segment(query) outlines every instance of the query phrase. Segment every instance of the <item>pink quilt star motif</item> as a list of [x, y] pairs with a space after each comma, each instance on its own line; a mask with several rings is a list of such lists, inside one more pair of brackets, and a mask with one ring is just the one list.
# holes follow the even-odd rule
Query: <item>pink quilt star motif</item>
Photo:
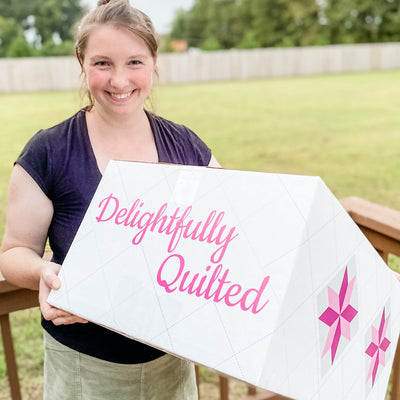
[[380, 323], [379, 330], [372, 326], [372, 340], [367, 349], [365, 353], [372, 358], [367, 378], [367, 383], [372, 375], [372, 386], [374, 385], [379, 365], [385, 366], [385, 354], [391, 342], [386, 338], [386, 333], [388, 325], [390, 314], [385, 318], [385, 310], [384, 308], [382, 315]]
[[358, 312], [355, 308], [350, 305], [351, 298], [354, 287], [356, 277], [353, 278], [349, 284], [348, 279], [348, 271], [346, 267], [339, 294], [336, 293], [332, 288], [328, 286], [328, 297], [329, 305], [327, 309], [320, 315], [319, 320], [329, 326], [330, 328], [321, 359], [325, 356], [329, 349], [331, 350], [331, 363], [333, 364], [341, 336], [345, 337], [349, 341], [351, 340], [350, 327], [353, 320]]

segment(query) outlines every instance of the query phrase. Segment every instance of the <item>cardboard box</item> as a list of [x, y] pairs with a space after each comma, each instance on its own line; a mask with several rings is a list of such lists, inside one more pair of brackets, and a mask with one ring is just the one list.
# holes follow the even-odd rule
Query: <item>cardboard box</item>
[[400, 329], [400, 287], [392, 273], [320, 178], [184, 166], [111, 161], [89, 208], [60, 272], [62, 288], [50, 294], [49, 303], [168, 352], [257, 386], [297, 399], [384, 399]]

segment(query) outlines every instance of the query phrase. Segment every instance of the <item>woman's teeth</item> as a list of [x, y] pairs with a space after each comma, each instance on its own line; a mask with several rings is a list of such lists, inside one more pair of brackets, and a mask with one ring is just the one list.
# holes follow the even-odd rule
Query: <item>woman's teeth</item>
[[130, 96], [132, 92], [127, 93], [123, 94], [111, 93], [112, 97], [114, 97], [118, 99], [124, 99]]

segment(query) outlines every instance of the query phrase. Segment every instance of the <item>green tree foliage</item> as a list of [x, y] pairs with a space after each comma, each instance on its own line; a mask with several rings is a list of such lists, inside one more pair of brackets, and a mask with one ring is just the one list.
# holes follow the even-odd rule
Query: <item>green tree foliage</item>
[[74, 42], [72, 41], [64, 41], [59, 44], [57, 44], [52, 40], [50, 39], [44, 43], [40, 51], [40, 55], [43, 56], [58, 56], [73, 55], [74, 53]]
[[60, 7], [57, 7], [56, 0], [44, 0], [42, 5], [35, 15], [35, 26], [41, 38], [41, 42], [44, 43], [53, 39], [53, 34], [58, 33], [58, 28], [62, 26], [63, 22], [63, 16]]
[[189, 11], [180, 10], [174, 21], [171, 37], [188, 40], [190, 46], [205, 48], [246, 48], [274, 46], [302, 46], [347, 43], [400, 41], [400, 0], [195, 0], [194, 4]]
[[214, 2], [213, 0], [196, 0], [192, 9], [188, 12], [187, 17], [187, 38], [191, 46], [200, 46], [205, 40], [209, 30], [207, 27], [208, 23], [213, 19], [212, 11], [212, 7]]
[[176, 11], [173, 23], [172, 29], [170, 35], [171, 39], [184, 39], [188, 38], [188, 20], [187, 15], [185, 10], [181, 9], [180, 9]]
[[13, 18], [4, 17], [0, 16], [0, 57], [5, 57], [8, 48], [12, 42], [14, 38], [22, 34], [22, 29]]
[[262, 47], [260, 43], [255, 37], [254, 31], [250, 30], [247, 30], [244, 35], [243, 39], [241, 41], [236, 47], [240, 49], [250, 49]]
[[0, 15], [6, 18], [13, 18], [17, 22], [21, 24], [26, 20], [29, 15], [35, 15], [35, 11], [40, 7], [41, 1], [39, 0], [31, 0], [27, 1], [15, 0], [0, 0]]
[[318, 40], [320, 32], [321, 26], [319, 22], [319, 7], [315, 0], [302, 0], [301, 2], [295, 1], [280, 1], [284, 6], [281, 16], [281, 24], [283, 21], [284, 30], [280, 31], [281, 44], [287, 42], [288, 40], [296, 46], [306, 46], [318, 44]]
[[325, 2], [324, 11], [327, 19], [327, 23], [324, 30], [325, 34], [328, 38], [330, 43], [350, 43], [377, 42], [397, 41], [400, 37], [400, 32], [398, 28], [400, 20], [400, 9], [398, 0], [352, 0], [351, 2], [344, 0], [330, 0]]
[[221, 50], [222, 48], [222, 47], [218, 40], [214, 37], [210, 37], [204, 41], [201, 46], [201, 49], [206, 51], [210, 51]]
[[[71, 41], [73, 38], [73, 31], [76, 23], [83, 13], [83, 8], [79, 0], [31, 0], [27, 1], [17, 0], [0, 0], [0, 38], [1, 42], [0, 51], [0, 57], [9, 56], [58, 55], [66, 55], [71, 53]], [[31, 34], [29, 37], [34, 39], [35, 48], [28, 43], [24, 44], [23, 33], [29, 30]], [[10, 51], [11, 42], [14, 42]], [[25, 48], [26, 54], [22, 54]]]
[[28, 43], [25, 37], [21, 34], [14, 38], [11, 43], [7, 49], [6, 53], [6, 57], [30, 57], [36, 55], [37, 52], [35, 48], [28, 44]]
[[283, 25], [282, 17], [285, 10], [285, 4], [279, 0], [253, 0], [251, 4], [252, 22], [252, 26], [254, 31], [255, 37], [260, 43], [262, 47], [275, 46], [281, 41], [284, 35], [285, 26]]

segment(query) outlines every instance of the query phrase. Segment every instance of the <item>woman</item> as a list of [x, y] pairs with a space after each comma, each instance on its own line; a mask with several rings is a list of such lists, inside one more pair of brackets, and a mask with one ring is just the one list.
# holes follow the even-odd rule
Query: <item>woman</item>
[[[144, 104], [152, 89], [152, 77], [156, 70], [157, 42], [152, 23], [146, 15], [130, 6], [128, 0], [100, 0], [97, 7], [82, 20], [76, 40], [76, 53], [88, 88], [89, 106], [52, 128], [40, 131], [31, 139], [17, 160], [10, 180], [6, 229], [0, 253], [0, 269], [7, 280], [19, 286], [38, 289], [45, 341], [44, 398], [53, 400], [66, 399], [197, 399], [193, 365], [96, 325], [49, 305], [46, 300], [50, 290], [59, 288], [60, 284], [57, 274], [109, 160], [114, 159], [150, 162], [164, 162], [208, 166], [219, 166], [209, 149], [191, 130], [145, 111]], [[53, 254], [52, 262], [42, 259], [48, 237]]]

